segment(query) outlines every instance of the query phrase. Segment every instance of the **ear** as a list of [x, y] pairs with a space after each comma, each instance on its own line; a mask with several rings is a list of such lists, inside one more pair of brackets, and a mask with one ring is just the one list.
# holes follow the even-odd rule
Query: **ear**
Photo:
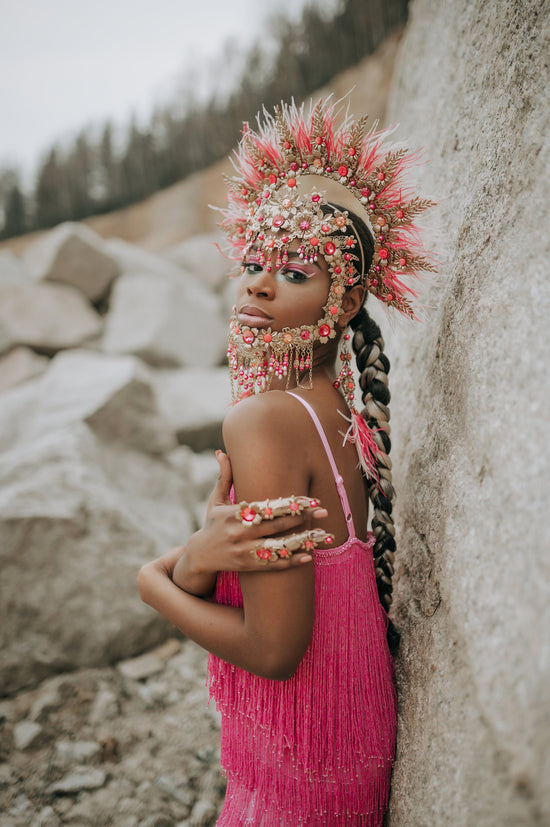
[[366, 288], [361, 285], [355, 285], [344, 292], [342, 300], [342, 313], [339, 319], [339, 324], [342, 328], [346, 327], [349, 323], [357, 314], [361, 308], [365, 300]]

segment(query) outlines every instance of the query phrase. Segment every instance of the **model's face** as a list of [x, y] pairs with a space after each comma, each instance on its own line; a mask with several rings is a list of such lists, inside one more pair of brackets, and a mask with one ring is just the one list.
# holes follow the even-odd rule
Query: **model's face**
[[297, 254], [298, 241], [290, 245], [288, 256], [288, 263], [277, 268], [275, 263], [276, 253], [271, 260], [272, 267], [270, 271], [261, 266], [256, 249], [252, 249], [244, 260], [244, 272], [240, 279], [237, 292], [237, 311], [239, 323], [244, 326], [256, 328], [270, 328], [275, 331], [280, 331], [284, 328], [293, 328], [316, 324], [323, 315], [323, 308], [327, 300], [330, 283], [330, 276], [325, 259], [321, 255], [316, 263], [305, 263]]

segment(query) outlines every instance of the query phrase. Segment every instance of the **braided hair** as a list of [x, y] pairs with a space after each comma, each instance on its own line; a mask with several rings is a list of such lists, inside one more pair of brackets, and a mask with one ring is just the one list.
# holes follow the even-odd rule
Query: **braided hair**
[[[372, 529], [375, 536], [373, 552], [378, 595], [385, 612], [389, 611], [392, 601], [392, 577], [394, 572], [395, 528], [392, 517], [392, 504], [395, 493], [392, 483], [391, 462], [389, 455], [391, 449], [388, 375], [390, 368], [389, 358], [384, 354], [384, 344], [379, 325], [370, 317], [364, 305], [349, 324], [353, 332], [352, 344], [360, 377], [361, 396], [364, 407], [360, 413], [365, 420], [379, 449], [377, 465], [379, 480], [367, 479], [368, 492], [373, 505]], [[363, 249], [365, 274], [369, 271], [374, 251], [372, 235], [357, 216], [348, 211], [357, 240]], [[390, 620], [387, 633], [390, 650], [395, 653], [399, 642], [399, 634]]]
[[[351, 320], [350, 325], [354, 332], [352, 343], [360, 376], [360, 384], [364, 407], [361, 413], [372, 433], [379, 450], [378, 459], [379, 482], [367, 479], [369, 496], [373, 504], [372, 528], [375, 538], [373, 553], [378, 594], [385, 611], [389, 611], [392, 600], [392, 578], [394, 571], [394, 556], [396, 548], [395, 531], [392, 515], [392, 503], [395, 493], [392, 483], [390, 452], [391, 448], [389, 417], [390, 392], [388, 386], [389, 360], [383, 352], [384, 343], [379, 326], [368, 314], [364, 305], [357, 315]], [[399, 636], [390, 620], [388, 627], [388, 641], [393, 652], [399, 641]]]

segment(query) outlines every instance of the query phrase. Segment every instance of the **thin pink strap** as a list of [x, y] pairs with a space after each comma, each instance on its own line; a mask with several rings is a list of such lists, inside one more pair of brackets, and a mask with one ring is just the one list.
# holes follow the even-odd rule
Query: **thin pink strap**
[[355, 536], [355, 530], [350, 506], [345, 488], [343, 479], [338, 469], [330, 446], [322, 425], [316, 413], [308, 402], [301, 397], [289, 391], [287, 392], [299, 401], [306, 409], [311, 417], [321, 439], [332, 470], [348, 529], [350, 538]]

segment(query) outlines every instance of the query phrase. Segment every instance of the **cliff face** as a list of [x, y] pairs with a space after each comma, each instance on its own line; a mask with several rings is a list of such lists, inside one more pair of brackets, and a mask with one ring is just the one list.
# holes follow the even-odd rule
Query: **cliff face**
[[546, 454], [550, 443], [550, 397], [547, 362], [550, 291], [548, 286], [550, 129], [548, 101], [549, 5], [542, 0], [460, 0], [454, 2], [415, 0], [399, 56], [387, 121], [401, 124], [397, 134], [414, 147], [424, 146], [430, 162], [419, 170], [421, 190], [439, 201], [439, 236], [435, 241], [441, 272], [425, 293], [425, 320], [420, 326], [399, 325], [392, 331], [382, 322], [392, 366], [392, 416], [400, 562], [395, 587], [395, 614], [403, 636], [397, 667], [400, 700], [399, 741], [389, 820], [390, 827], [541, 825], [550, 823], [550, 641], [549, 483]]

